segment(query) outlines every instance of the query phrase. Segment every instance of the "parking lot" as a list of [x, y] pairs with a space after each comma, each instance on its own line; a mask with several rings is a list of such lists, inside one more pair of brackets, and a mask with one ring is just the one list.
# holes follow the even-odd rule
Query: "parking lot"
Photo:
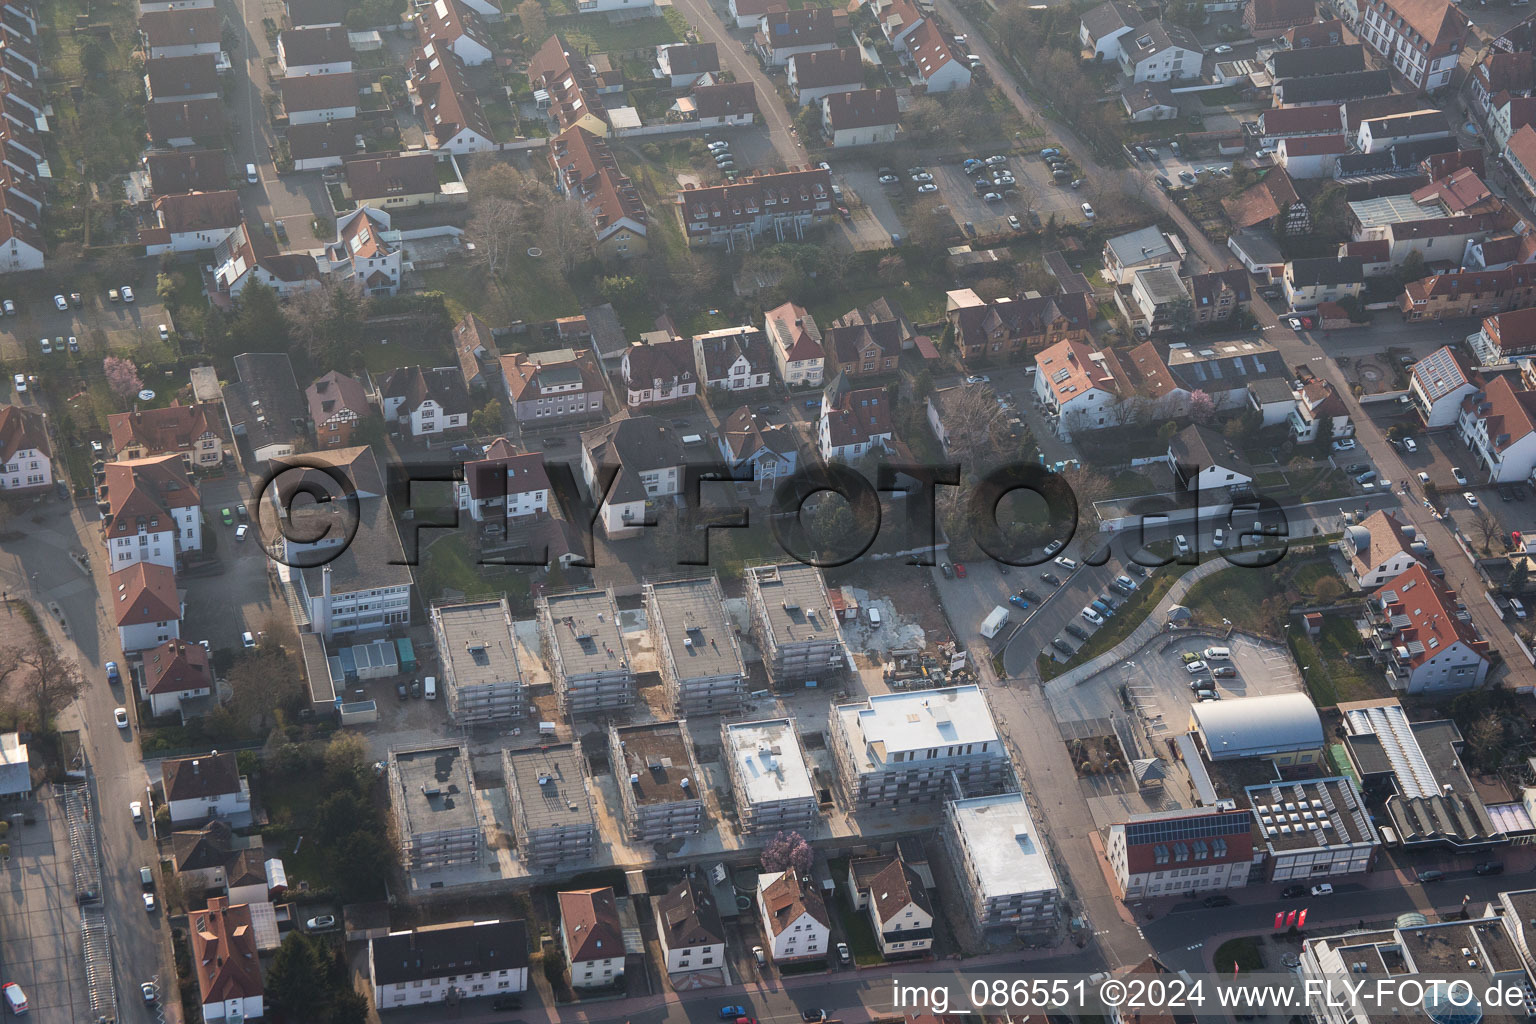
[[68, 836], [63, 811], [52, 797], [45, 794], [35, 807], [36, 824], [13, 827], [6, 838], [12, 853], [3, 864], [4, 885], [0, 887], [0, 963], [5, 981], [18, 983], [28, 998], [33, 1018], [42, 1021], [86, 1020], [91, 1003], [81, 959], [81, 914], [73, 900], [74, 882]]
[[[0, 319], [0, 357], [9, 362], [30, 361], [36, 366], [39, 359], [63, 360], [68, 357], [61, 353], [71, 335], [78, 339], [80, 358], [100, 357], [101, 352], [92, 332], [101, 331], [108, 349], [130, 349], [157, 337], [159, 324], [170, 326], [168, 314], [151, 287], [147, 293], [136, 288], [134, 303], [111, 303], [104, 295], [82, 294], [82, 306], [59, 311], [47, 295], [31, 301], [17, 301], [17, 314]], [[55, 351], [49, 356], [42, 356], [40, 341], [46, 337]], [[67, 339], [62, 347], [56, 339]]]

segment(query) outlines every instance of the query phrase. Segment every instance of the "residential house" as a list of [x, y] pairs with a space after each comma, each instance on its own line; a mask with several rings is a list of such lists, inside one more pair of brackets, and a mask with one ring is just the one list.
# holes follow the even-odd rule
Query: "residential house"
[[[150, 59], [208, 54], [217, 57], [220, 52], [223, 17], [216, 8], [210, 6], [202, 8], [145, 12], [140, 14], [139, 27], [146, 55]], [[37, 81], [35, 67], [31, 83]]]
[[1247, 0], [1243, 9], [1243, 25], [1255, 39], [1270, 39], [1284, 34], [1290, 29], [1308, 24], [1316, 19], [1316, 7], [1312, 0]]
[[864, 88], [864, 69], [859, 50], [854, 47], [809, 52], [792, 56], [787, 64], [787, 86], [802, 108], [818, 101], [831, 93], [855, 91]]
[[1292, 378], [1292, 372], [1279, 352], [1263, 341], [1242, 339], [1231, 341], [1203, 341], [1190, 344], [1181, 342], [1168, 345], [1165, 363], [1171, 378], [1187, 398], [1199, 390], [1209, 396], [1217, 410], [1240, 409], [1250, 404], [1248, 388], [1254, 381], [1280, 379], [1288, 383]]
[[1496, 98], [1507, 94], [1511, 97], [1529, 96], [1536, 84], [1536, 76], [1533, 72], [1533, 54], [1529, 52], [1511, 53], [1490, 49], [1473, 65], [1469, 78], [1469, 89], [1477, 110], [1485, 116], [1491, 113]]
[[16, 405], [0, 406], [0, 490], [11, 492], [24, 492], [44, 489], [52, 485], [51, 452], [44, 415]]
[[467, 386], [474, 392], [489, 387], [492, 377], [499, 372], [501, 356], [492, 329], [471, 311], [453, 328], [455, 350], [458, 356], [460, 368]]
[[375, 416], [364, 386], [354, 378], [332, 370], [315, 381], [304, 391], [318, 446], [324, 448], [350, 445], [360, 423]]
[[1480, 330], [1465, 339], [1483, 366], [1504, 365], [1512, 363], [1512, 357], [1536, 355], [1536, 307], [1494, 314], [1484, 319]]
[[497, 151], [501, 148], [489, 120], [483, 111], [478, 95], [466, 80], [459, 59], [436, 48], [439, 44], [431, 43], [426, 50], [420, 51], [411, 66], [407, 86], [413, 105], [426, 123], [431, 151], [461, 156], [472, 153]]
[[1126, 37], [1144, 24], [1142, 16], [1134, 7], [1119, 0], [1107, 0], [1083, 13], [1080, 21], [1079, 38], [1082, 48], [1086, 51], [1091, 50], [1096, 61], [1118, 61], [1122, 58]]
[[217, 55], [208, 53], [146, 60], [144, 79], [146, 95], [150, 103], [165, 103], [184, 102], [203, 99], [219, 99], [221, 94], [217, 71]]
[[932, 904], [922, 877], [899, 853], [854, 859], [850, 862], [848, 884], [855, 908], [867, 912], [881, 954], [888, 960], [922, 956], [932, 948], [934, 918]]
[[898, 51], [907, 50], [907, 39], [913, 29], [924, 20], [923, 16], [911, 0], [890, 0], [878, 10], [877, 18], [879, 27], [887, 42]]
[[1283, 279], [1284, 297], [1292, 310], [1314, 310], [1320, 302], [1358, 297], [1363, 286], [1364, 278], [1361, 262], [1358, 257], [1332, 258], [1323, 257], [1288, 261]]
[[785, 871], [760, 873], [757, 880], [757, 909], [769, 940], [766, 952], [773, 963], [781, 963], [826, 958], [830, 939], [830, 918], [821, 895], [811, 879], [800, 875], [792, 868]]
[[237, 904], [267, 902], [270, 896], [264, 844], [261, 836], [236, 836], [227, 822], [215, 819], [197, 829], [177, 831], [171, 834], [171, 859], [177, 876], [186, 887], [189, 898], [195, 902], [203, 902], [200, 898], [209, 891], [225, 897]]
[[179, 637], [179, 626], [182, 610], [173, 567], [147, 561], [136, 561], [108, 575], [109, 592], [116, 621], [120, 645], [124, 653], [128, 654], [154, 647]]
[[537, 92], [546, 95], [550, 113], [562, 133], [578, 125], [597, 137], [606, 138], [610, 130], [609, 118], [601, 98], [602, 86], [596, 73], [585, 57], [573, 59], [571, 49], [561, 35], [552, 35], [530, 61], [527, 72], [530, 85]]
[[179, 553], [201, 550], [201, 511], [198, 491], [188, 478], [184, 461], [180, 455], [169, 454], [140, 459], [106, 463], [97, 501], [104, 506], [103, 529], [111, 570], [118, 570], [138, 561], [150, 561], [175, 569]]
[[383, 1011], [400, 1007], [440, 1004], [462, 997], [472, 998], [527, 992], [530, 957], [526, 923], [521, 920], [490, 920], [436, 925], [374, 937], [369, 941], [368, 966], [375, 1010]]
[[1289, 382], [1277, 379], [1261, 379], [1249, 383], [1247, 389], [1251, 407], [1260, 414], [1260, 426], [1265, 429], [1285, 425], [1296, 408], [1295, 394]]
[[1398, 517], [1388, 510], [1378, 510], [1354, 525], [1346, 526], [1338, 545], [1340, 553], [1347, 559], [1352, 577], [1361, 590], [1373, 590], [1420, 563], [1417, 554], [1427, 552], [1423, 543], [1417, 537], [1415, 528], [1400, 521]]
[[141, 161], [148, 183], [147, 194], [156, 197], [164, 195], [222, 191], [228, 186], [227, 154], [211, 149], [167, 152], [150, 152], [143, 155]]
[[654, 13], [655, 4], [653, 0], [636, 0], [632, 3], [627, 0], [579, 0], [578, 9], [580, 13], [605, 13], [611, 18], [617, 13], [621, 19], [635, 17]]
[[1258, 119], [1259, 132], [1266, 145], [1275, 146], [1281, 138], [1340, 135], [1345, 132], [1344, 107], [1339, 104], [1322, 104], [1313, 106], [1291, 106], [1265, 109], [1261, 112]]
[[347, 30], [341, 27], [313, 27], [289, 29], [279, 34], [276, 45], [278, 64], [284, 76], [293, 77], [336, 74], [352, 71], [352, 51]]
[[1235, 311], [1245, 308], [1251, 297], [1248, 275], [1242, 269], [1198, 274], [1189, 277], [1189, 287], [1193, 308], [1193, 322], [1197, 324], [1221, 323], [1229, 320]]
[[768, 12], [759, 21], [755, 44], [763, 58], [770, 66], [783, 67], [796, 54], [836, 48], [836, 27], [833, 12], [830, 8], [811, 8]]
[[671, 88], [678, 89], [693, 86], [704, 75], [718, 75], [721, 68], [715, 43], [701, 43], [689, 44], [679, 43], [657, 46], [657, 72], [659, 78], [667, 80]]
[[863, 89], [856, 91], [830, 93], [822, 98], [822, 131], [828, 143], [834, 148], [861, 145], [889, 143], [895, 140], [899, 118], [895, 91], [891, 89]]
[[1040, 352], [1035, 358], [1035, 397], [1043, 408], [1057, 436], [1063, 440], [1070, 440], [1074, 431], [1118, 425], [1113, 409], [1121, 398], [1123, 372], [1112, 350], [1096, 351], [1082, 341], [1064, 340]]
[[1105, 244], [1103, 252], [1104, 275], [1118, 285], [1125, 286], [1130, 285], [1137, 271], [1157, 266], [1165, 266], [1177, 269], [1182, 264], [1185, 254], [1184, 244], [1177, 236], [1166, 234], [1154, 226], [1110, 238]]
[[769, 14], [788, 10], [788, 0], [728, 0], [728, 12], [735, 21], [738, 29], [749, 29], [757, 27], [764, 16]]
[[1254, 860], [1254, 836], [1257, 826], [1251, 808], [1200, 807], [1137, 814], [1110, 826], [1105, 837], [1105, 855], [1121, 898], [1127, 901], [1166, 896], [1186, 897], [1191, 894], [1246, 886]]
[[755, 87], [750, 81], [696, 85], [690, 94], [694, 118], [697, 124], [708, 127], [732, 125], [748, 125], [753, 123], [758, 111]]
[[1415, 111], [1364, 120], [1360, 125], [1355, 140], [1356, 148], [1363, 153], [1371, 153], [1379, 149], [1430, 139], [1446, 138], [1453, 134], [1446, 113], [1434, 108]]
[[1528, 193], [1536, 194], [1536, 127], [1528, 123], [1523, 125], [1510, 136], [1504, 155], [1505, 161]]
[[1412, 404], [1426, 427], [1432, 429], [1452, 426], [1459, 421], [1464, 399], [1478, 392], [1484, 385], [1483, 379], [1475, 373], [1467, 359], [1458, 351], [1448, 346], [1439, 349], [1414, 364], [1410, 370], [1408, 394]]
[[1390, 73], [1384, 69], [1318, 75], [1276, 82], [1272, 88], [1272, 96], [1276, 106], [1343, 104], [1367, 98], [1384, 97], [1393, 93]]
[[0, 273], [11, 273], [43, 269], [45, 261], [45, 243], [39, 230], [11, 216], [0, 216]]
[[1277, 49], [1270, 54], [1264, 65], [1273, 79], [1279, 81], [1323, 75], [1349, 73], [1365, 70], [1366, 66], [1364, 50], [1359, 43], [1297, 50]]
[[1505, 152], [1516, 132], [1528, 125], [1536, 124], [1536, 97], [1517, 96], [1500, 94], [1491, 101], [1487, 125], [1492, 149], [1501, 153]]
[[589, 350], [563, 349], [529, 355], [519, 352], [500, 356], [500, 365], [508, 400], [515, 418], [526, 428], [531, 424], [544, 422], [559, 423], [573, 419], [601, 416], [605, 407], [605, 390], [601, 374]]
[[1454, 271], [1426, 276], [1405, 286], [1399, 305], [1406, 320], [1413, 321], [1471, 316], [1479, 316], [1536, 305], [1536, 266], [1522, 264], [1495, 271]]
[[249, 904], [230, 905], [227, 897], [209, 899], [206, 909], [189, 911], [187, 925], [191, 965], [196, 976], [202, 1017], [205, 1022], [224, 1021], [232, 1023], [264, 1017], [264, 989], [255, 929]]
[[660, 404], [668, 404], [686, 400], [697, 395], [699, 378], [696, 373], [693, 344], [686, 339], [676, 338], [649, 344], [633, 343], [622, 358], [621, 369], [627, 392], [627, 408], [634, 410]]
[[750, 472], [750, 479], [759, 493], [770, 492], [783, 480], [793, 476], [798, 464], [798, 447], [791, 427], [786, 424], [762, 424], [748, 406], [742, 406], [723, 421], [718, 433], [717, 442], [722, 456], [734, 472]]
[[721, 244], [733, 252], [740, 243], [752, 249], [759, 238], [767, 237], [770, 242], [803, 241], [808, 227], [828, 221], [834, 214], [829, 171], [815, 168], [743, 176], [738, 182], [706, 187], [685, 187], [679, 194], [679, 208], [690, 245]]
[[590, 219], [600, 254], [606, 258], [623, 259], [645, 251], [647, 245], [648, 215], [643, 201], [630, 178], [623, 173], [604, 139], [574, 125], [550, 141], [549, 158], [554, 171], [557, 191], [568, 199], [579, 202]]
[[1295, 27], [1286, 33], [1285, 40], [1292, 49], [1314, 48], [1339, 45], [1345, 41], [1344, 24], [1340, 19], [1335, 18], [1325, 21], [1312, 23]]
[[1536, 391], [1517, 389], [1507, 376], [1493, 376], [1482, 391], [1469, 396], [1464, 400], [1457, 426], [1458, 437], [1472, 453], [1474, 469], [1469, 471], [1472, 475], [1483, 474], [1486, 482], [1498, 484], [1528, 480], [1536, 466]]
[[944, 32], [931, 19], [923, 19], [906, 38], [908, 55], [926, 93], [939, 93], [970, 88], [972, 72], [964, 52], [958, 48], [951, 36]]
[[1366, 624], [1370, 631], [1365, 647], [1385, 672], [1392, 689], [1414, 694], [1470, 690], [1483, 684], [1490, 666], [1488, 640], [1479, 637], [1470, 621], [1462, 618], [1457, 598], [1418, 563], [1383, 584], [1379, 590], [1368, 598]]
[[1193, 424], [1172, 435], [1168, 450], [1168, 463], [1177, 480], [1186, 490], [1213, 493], [1223, 488], [1234, 491], [1246, 489], [1254, 478], [1254, 470], [1228, 438], [1204, 425]]
[[598, 510], [598, 518], [609, 538], [635, 536], [647, 523], [650, 502], [683, 493], [685, 457], [676, 433], [664, 422], [642, 414], [618, 419], [582, 433], [582, 478]]
[[1062, 341], [1083, 341], [1087, 339], [1089, 326], [1096, 315], [1091, 294], [1075, 293], [1047, 297], [1001, 298], [984, 304], [967, 289], [948, 293], [947, 318], [952, 327], [955, 344], [967, 366], [976, 366], [1008, 360], [1018, 355], [1032, 356]]
[[1303, 384], [1296, 394], [1296, 406], [1288, 418], [1292, 438], [1298, 443], [1309, 443], [1318, 439], [1326, 422], [1328, 428], [1322, 436], [1338, 439], [1354, 436], [1355, 431], [1346, 406], [1331, 384], [1324, 380], [1314, 378]]
[[882, 387], [855, 389], [846, 374], [840, 372], [833, 377], [824, 389], [817, 433], [819, 448], [824, 459], [849, 461], [860, 458], [876, 448], [883, 448], [894, 437], [888, 389]]
[[290, 125], [297, 125], [353, 118], [357, 117], [358, 91], [355, 73], [349, 71], [331, 74], [313, 75], [279, 79], [276, 83], [283, 109]]
[[156, 718], [179, 713], [187, 719], [189, 702], [208, 699], [213, 693], [215, 685], [209, 652], [200, 644], [173, 638], [142, 652], [142, 694], [150, 701], [151, 713]]
[[1171, 90], [1164, 82], [1147, 82], [1122, 90], [1119, 95], [1123, 107], [1132, 121], [1141, 122], [1175, 119], [1179, 112], [1178, 103]]
[[284, 6], [287, 12], [288, 22], [295, 27], [341, 27], [346, 6], [342, 0], [284, 0]]
[[1176, 81], [1200, 78], [1204, 51], [1192, 34], [1182, 26], [1157, 19], [1141, 26], [1121, 40], [1121, 54], [1119, 60], [1122, 72], [1135, 83]]
[[1156, 417], [1165, 419], [1186, 414], [1191, 393], [1175, 380], [1166, 362], [1153, 342], [1147, 340], [1117, 358], [1120, 369], [1120, 401], [1115, 410], [1115, 419], [1123, 423], [1139, 422]]
[[694, 975], [705, 972], [724, 978], [725, 954], [724, 928], [707, 880], [691, 874], [655, 898], [655, 907], [658, 939], [667, 973], [678, 986], [677, 975]]
[[1329, 178], [1334, 176], [1339, 157], [1349, 151], [1349, 140], [1342, 135], [1297, 137], [1280, 139], [1276, 147], [1275, 161], [1290, 177], [1302, 179]]
[[272, 458], [293, 454], [295, 440], [307, 432], [307, 407], [286, 353], [241, 353], [233, 359], [237, 380], [223, 387], [222, 403], [231, 433], [236, 437], [245, 437], [258, 465]]
[[1174, 330], [1186, 331], [1194, 318], [1190, 295], [1178, 274], [1167, 267], [1155, 267], [1137, 272], [1128, 291], [1119, 289], [1116, 294], [1117, 305], [1126, 315], [1133, 327], [1148, 332], [1164, 332]]
[[402, 266], [402, 250], [398, 233], [391, 231], [391, 219], [388, 213], [364, 205], [340, 216], [336, 222], [336, 240], [325, 249], [325, 272], [334, 279], [356, 281], [369, 295], [377, 297], [395, 295], [399, 289]]
[[419, 45], [433, 55], [440, 57], [450, 52], [463, 66], [476, 67], [490, 63], [496, 55], [496, 45], [487, 27], [476, 12], [460, 0], [434, 0], [418, 9], [417, 31]]
[[698, 376], [707, 388], [735, 391], [754, 390], [767, 387], [772, 383], [772, 355], [764, 332], [754, 327], [746, 326], [737, 328], [724, 328], [695, 336], [692, 341]]
[[408, 421], [411, 437], [441, 434], [445, 432], [467, 429], [471, 406], [467, 387], [458, 366], [425, 368], [415, 365], [394, 370], [384, 377], [378, 389], [385, 421], [398, 421], [403, 427]]
[[768, 337], [780, 380], [790, 387], [806, 386], [819, 387], [823, 381], [824, 351], [820, 329], [809, 312], [791, 301], [765, 313], [765, 332]]
[[438, 179], [438, 159], [430, 153], [388, 153], [360, 155], [343, 161], [343, 192], [357, 204], [393, 210], [468, 199], [461, 185], [455, 186], [456, 191], [446, 192]]
[[558, 892], [557, 899], [560, 911], [561, 942], [569, 968], [571, 985], [576, 988], [599, 988], [618, 982], [625, 974], [625, 952], [621, 923], [613, 889], [608, 887]]
[[157, 197], [152, 203], [153, 225], [140, 230], [139, 239], [150, 256], [172, 253], [186, 253], [215, 248], [243, 223], [239, 193], [231, 190], [209, 193], [198, 192]]
[[1360, 28], [1361, 40], [1383, 58], [1417, 90], [1432, 92], [1448, 84], [1459, 61], [1463, 45], [1471, 27], [1471, 21], [1459, 6], [1449, 0], [1365, 0]]
[[170, 406], [152, 409], [135, 409], [130, 412], [108, 415], [108, 425], [114, 457], [119, 460], [134, 460], [174, 453], [182, 455], [189, 469], [205, 470], [218, 468], [223, 462], [224, 438], [208, 407], [203, 405], [183, 406], [174, 401]]
[[250, 823], [250, 794], [248, 780], [239, 774], [234, 752], [214, 752], [193, 757], [165, 758], [161, 763], [161, 777], [163, 793], [172, 824], [222, 819], [237, 827]]
[[458, 485], [458, 507], [469, 514], [476, 523], [504, 524], [508, 521], [549, 514], [551, 488], [542, 454], [524, 452], [503, 436], [487, 446], [483, 458], [463, 463], [464, 478]]
[[357, 126], [355, 119], [342, 119], [289, 125], [286, 135], [290, 157], [293, 161], [295, 170], [319, 170], [341, 167], [346, 158], [353, 156], [359, 151], [356, 144]]
[[302, 252], [272, 253], [270, 244], [263, 239], [260, 252], [248, 226], [241, 224], [214, 250], [212, 287], [221, 300], [234, 300], [253, 282], [258, 282], [275, 291], [280, 299], [320, 286], [318, 263], [312, 255]]
[[840, 319], [823, 333], [824, 350], [829, 357], [828, 370], [835, 374], [842, 374], [852, 378], [887, 375], [895, 372], [899, 362], [902, 341], [900, 323], [894, 320], [871, 323], [855, 323], [843, 325]]

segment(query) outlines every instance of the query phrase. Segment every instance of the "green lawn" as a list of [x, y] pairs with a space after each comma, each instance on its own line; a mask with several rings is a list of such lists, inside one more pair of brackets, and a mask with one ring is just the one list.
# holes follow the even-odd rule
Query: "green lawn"
[[1131, 635], [1177, 580], [1193, 566], [1173, 563], [1151, 571], [1146, 579], [1139, 581], [1137, 589], [1126, 603], [1064, 664], [1047, 655], [1042, 655], [1038, 662], [1042, 679], [1049, 680], [1108, 651]]
[[[553, 261], [536, 259], [519, 252], [514, 255], [507, 270], [496, 280], [489, 280], [484, 268], [459, 266], [419, 273], [422, 290], [443, 291], [450, 320], [457, 322], [466, 312], [474, 312], [489, 324], [506, 324], [519, 319], [533, 323], [579, 313], [580, 302]], [[389, 368], [401, 364], [392, 361]]]
[[1213, 956], [1213, 963], [1219, 973], [1225, 973], [1229, 966], [1235, 963], [1240, 971], [1256, 972], [1264, 968], [1264, 959], [1259, 946], [1259, 939], [1255, 937], [1242, 937], [1226, 941], [1218, 947]]
[[[885, 962], [879, 950], [875, 934], [867, 913], [855, 909], [850, 902], [844, 885], [839, 884], [835, 891], [835, 910], [841, 920], [848, 944], [856, 964], [863, 966], [877, 965]], [[844, 869], [840, 872], [834, 872], [833, 877], [840, 880], [847, 877], [847, 861], [841, 861]]]
[[1392, 691], [1385, 677], [1372, 664], [1353, 661], [1353, 656], [1363, 653], [1363, 645], [1353, 621], [1347, 616], [1329, 616], [1324, 619], [1323, 631], [1315, 642], [1295, 627], [1287, 631], [1290, 647], [1314, 701], [1319, 707], [1332, 707], [1341, 702], [1393, 696]]
[[569, 44], [579, 49], [587, 46], [593, 52], [611, 53], [615, 56], [642, 48], [653, 48], [659, 45], [682, 41], [690, 27], [681, 11], [668, 7], [659, 18], [644, 18], [620, 23], [610, 22], [605, 15], [597, 14], [551, 19], [550, 30], [561, 32]]

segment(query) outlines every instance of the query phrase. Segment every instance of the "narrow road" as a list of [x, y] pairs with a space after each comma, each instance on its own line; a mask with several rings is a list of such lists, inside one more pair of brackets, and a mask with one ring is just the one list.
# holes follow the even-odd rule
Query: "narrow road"
[[723, 67], [731, 69], [737, 81], [751, 81], [757, 90], [759, 117], [769, 126], [772, 143], [783, 165], [787, 167], [807, 165], [810, 161], [804, 146], [791, 133], [791, 119], [778, 94], [776, 83], [761, 67], [756, 57], [745, 51], [740, 40], [732, 36], [708, 0], [675, 0], [674, 6], [683, 13], [698, 34], [701, 41], [715, 43]]

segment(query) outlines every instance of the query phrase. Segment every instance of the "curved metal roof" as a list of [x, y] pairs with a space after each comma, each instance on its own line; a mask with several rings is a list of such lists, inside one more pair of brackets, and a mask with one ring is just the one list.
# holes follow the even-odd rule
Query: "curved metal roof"
[[1323, 728], [1316, 709], [1308, 696], [1302, 692], [1249, 698], [1202, 702], [1192, 706], [1192, 714], [1210, 757], [1215, 760], [1321, 748], [1324, 743]]

